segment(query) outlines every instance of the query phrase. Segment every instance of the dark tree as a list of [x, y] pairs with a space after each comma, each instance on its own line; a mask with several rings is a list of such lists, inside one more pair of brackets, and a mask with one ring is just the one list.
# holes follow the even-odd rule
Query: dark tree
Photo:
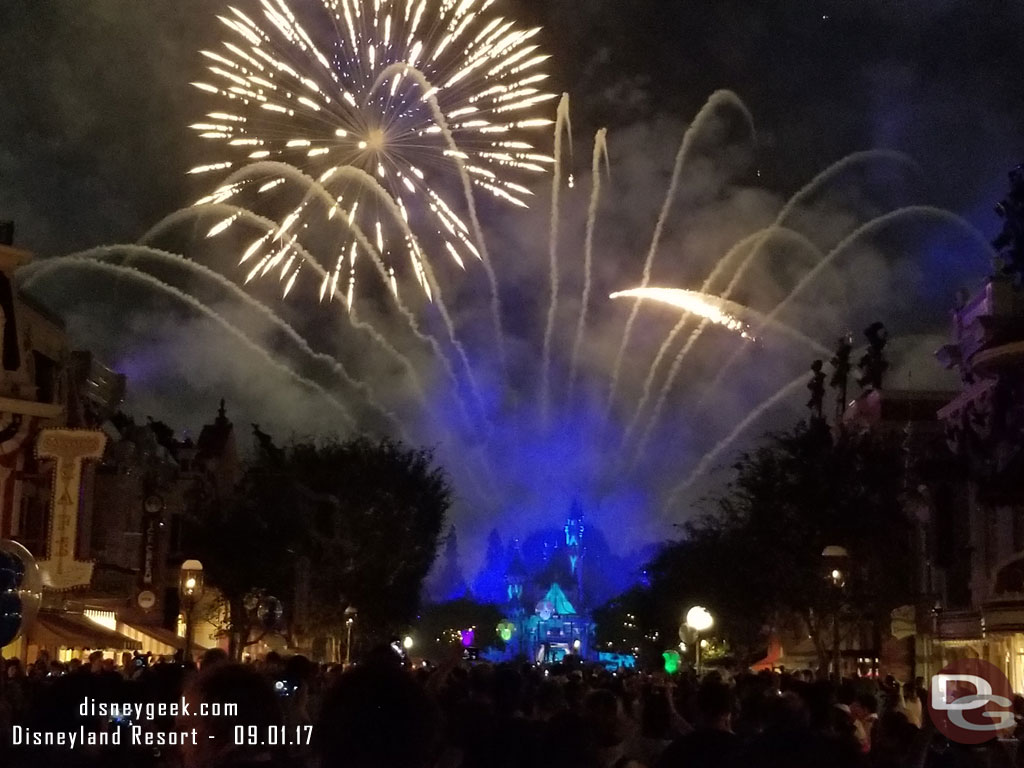
[[506, 573], [508, 565], [508, 555], [507, 550], [502, 541], [499, 531], [495, 527], [488, 535], [484, 564], [474, 580], [472, 592], [476, 599], [485, 602], [495, 604], [503, 604], [507, 598], [506, 587]]
[[857, 381], [860, 386], [877, 390], [882, 389], [883, 377], [889, 366], [889, 362], [885, 359], [884, 352], [889, 336], [885, 326], [880, 322], [875, 322], [865, 329], [864, 334], [868, 341], [868, 349], [857, 364], [861, 374]]
[[270, 462], [261, 457], [247, 469], [240, 483], [229, 498], [221, 498], [208, 488], [202, 489], [194, 496], [185, 536], [187, 551], [203, 562], [207, 584], [217, 589], [227, 607], [227, 627], [232, 658], [238, 658], [257, 622], [256, 612], [249, 605], [262, 594], [290, 595], [294, 588], [296, 559], [308, 544], [308, 518], [305, 513], [306, 505], [301, 502], [302, 494], [285, 467]]
[[422, 584], [435, 559], [452, 493], [445, 473], [434, 465], [432, 454], [388, 440], [376, 442], [361, 438], [342, 443], [330, 442], [320, 445], [301, 443], [288, 448], [286, 462], [295, 481], [309, 493], [313, 506], [309, 554], [311, 599], [316, 608], [314, 622], [327, 634], [342, 632], [347, 607], [358, 610], [359, 636], [364, 640], [383, 639], [408, 627], [416, 616]]
[[847, 404], [848, 386], [848, 380], [851, 368], [851, 357], [853, 346], [851, 335], [845, 336], [837, 339], [836, 350], [830, 361], [833, 371], [828, 385], [836, 391], [836, 411], [837, 419], [844, 412]]
[[678, 607], [701, 601], [720, 618], [720, 629], [734, 647], [753, 648], [761, 628], [796, 618], [813, 638], [824, 665], [828, 658], [826, 630], [821, 617], [830, 614], [832, 601], [821, 553], [828, 545], [840, 545], [849, 550], [852, 570], [846, 585], [846, 604], [857, 607], [856, 619], [880, 623], [891, 608], [908, 602], [914, 594], [910, 567], [913, 525], [903, 511], [902, 501], [904, 461], [898, 438], [871, 434], [840, 433], [834, 437], [822, 422], [811, 422], [784, 433], [770, 434], [762, 447], [739, 458], [736, 477], [706, 516], [686, 526], [686, 538], [668, 549], [651, 564], [652, 592]]
[[217, 588], [227, 604], [232, 651], [237, 656], [258, 621], [257, 598], [270, 595], [280, 598], [290, 615], [298, 603], [316, 607], [304, 613], [305, 630], [322, 636], [343, 634], [347, 607], [358, 610], [358, 637], [366, 642], [409, 627], [415, 616], [422, 584], [435, 558], [451, 494], [446, 475], [433, 465], [431, 454], [390, 441], [374, 442], [365, 439], [319, 444], [301, 443], [279, 450], [265, 434], [256, 431], [260, 453], [230, 497], [221, 498], [207, 488], [194, 499], [188, 549], [204, 563], [210, 585]]
[[435, 594], [444, 600], [454, 600], [467, 597], [469, 590], [460, 566], [457, 534], [454, 525], [449, 527], [445, 540], [443, 560], [434, 588]]
[[812, 377], [808, 383], [807, 387], [811, 394], [809, 399], [806, 405], [811, 412], [812, 418], [819, 419], [823, 418], [823, 404], [825, 393], [825, 383], [826, 375], [822, 372], [823, 364], [822, 360], [814, 360], [811, 365]]
[[1003, 228], [1000, 234], [991, 244], [998, 251], [1003, 262], [1003, 272], [1019, 277], [1024, 276], [1024, 164], [1020, 164], [1009, 173], [1010, 189], [1007, 197], [995, 207], [995, 211], [1004, 221]]

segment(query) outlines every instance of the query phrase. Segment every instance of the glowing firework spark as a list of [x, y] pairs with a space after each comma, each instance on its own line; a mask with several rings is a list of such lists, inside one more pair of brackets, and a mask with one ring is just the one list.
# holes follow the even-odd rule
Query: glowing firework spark
[[[301, 168], [331, 188], [338, 205], [319, 214], [357, 219], [382, 257], [405, 253], [422, 288], [429, 294], [419, 234], [412, 240], [374, 200], [362, 201], [363, 186], [338, 170], [351, 165], [378, 179], [394, 199], [405, 221], [422, 212], [424, 235], [434, 238], [460, 267], [469, 256], [481, 258], [474, 227], [467, 225], [437, 179], [456, 169], [473, 184], [512, 204], [525, 207], [530, 190], [516, 181], [518, 172], [545, 172], [553, 159], [537, 152], [528, 140], [529, 131], [552, 123], [535, 115], [535, 107], [555, 97], [539, 88], [547, 76], [536, 69], [546, 58], [532, 41], [540, 29], [523, 29], [490, 11], [495, 0], [309, 0], [298, 14], [283, 0], [250, 0], [251, 10], [232, 7], [220, 20], [231, 34], [218, 51], [204, 51], [212, 81], [192, 84], [223, 102], [192, 128], [205, 138], [221, 143], [230, 158], [193, 167], [194, 174], [227, 169], [248, 162], [277, 159]], [[276, 271], [289, 292], [305, 262], [295, 248], [306, 218], [318, 212], [304, 201], [281, 219], [277, 233], [252, 244], [250, 277]], [[363, 245], [351, 237], [339, 245], [320, 287], [320, 297], [334, 298], [340, 281], [350, 304], [356, 257]], [[275, 178], [266, 183], [225, 185], [199, 203], [224, 202], [252, 186], [262, 195], [278, 185]], [[214, 225], [211, 235], [227, 230], [231, 220]]]
[[737, 333], [743, 338], [753, 341], [754, 337], [750, 332], [748, 324], [738, 317], [745, 309], [739, 304], [704, 293], [680, 289], [650, 287], [633, 289], [611, 293], [610, 298], [634, 298], [651, 300], [679, 308]]

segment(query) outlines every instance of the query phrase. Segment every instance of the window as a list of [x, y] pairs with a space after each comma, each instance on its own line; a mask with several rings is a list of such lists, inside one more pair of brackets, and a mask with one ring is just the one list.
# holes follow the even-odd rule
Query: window
[[58, 366], [56, 362], [37, 351], [33, 351], [35, 374], [35, 384], [37, 388], [37, 397], [40, 402], [51, 403], [55, 402], [57, 384]]

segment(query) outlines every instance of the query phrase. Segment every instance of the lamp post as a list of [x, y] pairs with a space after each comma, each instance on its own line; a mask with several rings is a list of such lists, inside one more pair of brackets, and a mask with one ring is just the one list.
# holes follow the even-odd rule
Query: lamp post
[[179, 586], [179, 594], [185, 616], [185, 637], [184, 659], [185, 663], [192, 662], [193, 628], [193, 613], [195, 606], [202, 597], [203, 589], [203, 564], [194, 558], [183, 562], [180, 569]]
[[832, 600], [832, 622], [833, 626], [832, 649], [832, 676], [836, 683], [841, 682], [840, 614], [842, 591], [846, 583], [849, 554], [845, 548], [837, 545], [829, 545], [822, 552], [822, 557], [824, 561], [826, 579]]
[[351, 664], [351, 656], [352, 636], [353, 626], [357, 612], [355, 608], [350, 605], [345, 609], [344, 614], [346, 618], [346, 628], [347, 634], [345, 663], [344, 665], [347, 669]]
[[701, 673], [701, 645], [700, 634], [706, 631], [712, 627], [714, 622], [712, 615], [705, 607], [697, 605], [692, 607], [686, 612], [685, 623], [695, 634], [695, 668], [698, 675]]

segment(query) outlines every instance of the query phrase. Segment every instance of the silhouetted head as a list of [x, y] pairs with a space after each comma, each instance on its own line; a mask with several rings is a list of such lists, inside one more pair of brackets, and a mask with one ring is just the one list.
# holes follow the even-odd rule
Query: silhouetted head
[[424, 768], [432, 763], [440, 730], [438, 714], [432, 701], [410, 676], [401, 669], [382, 665], [357, 667], [343, 674], [326, 696], [314, 734], [314, 742], [324, 768]]
[[710, 728], [729, 729], [735, 701], [732, 690], [725, 684], [719, 680], [705, 680], [698, 689], [696, 702], [697, 712], [703, 727]]
[[219, 647], [215, 647], [206, 650], [202, 655], [200, 665], [203, 670], [216, 664], [229, 661], [228, 653]]
[[273, 727], [284, 723], [280, 703], [268, 680], [254, 668], [233, 663], [221, 662], [205, 668], [192, 678], [186, 686], [185, 695], [194, 714], [205, 704], [210, 716], [182, 717], [177, 724], [184, 730], [197, 729], [197, 745], [186, 744], [183, 750], [184, 768], [213, 768], [236, 765], [248, 762], [273, 765], [274, 751], [280, 748], [236, 745], [236, 726], [253, 726], [259, 734], [265, 734]]

